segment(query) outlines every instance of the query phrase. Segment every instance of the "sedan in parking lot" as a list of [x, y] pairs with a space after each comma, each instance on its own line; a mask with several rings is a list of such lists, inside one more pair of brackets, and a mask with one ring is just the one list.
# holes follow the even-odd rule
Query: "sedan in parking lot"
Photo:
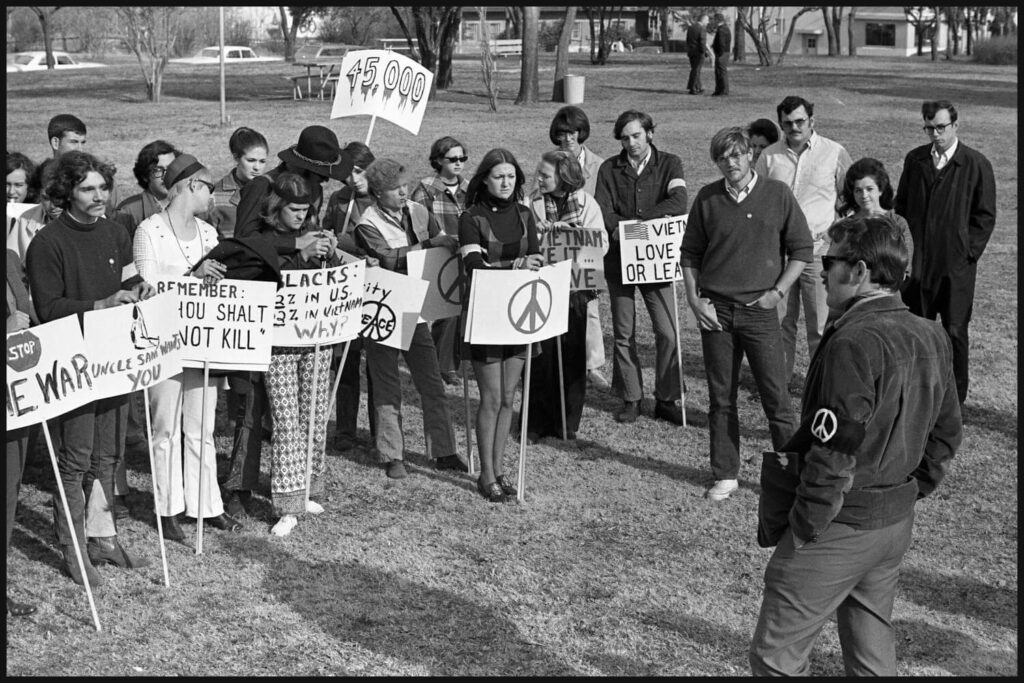
[[[7, 73], [47, 70], [45, 51], [28, 51], [11, 54], [7, 58]], [[105, 67], [105, 64], [80, 61], [76, 57], [61, 51], [53, 51], [53, 55], [56, 69], [75, 69]]]
[[[243, 46], [225, 46], [225, 63], [249, 63], [283, 61], [283, 57], [265, 56], [259, 56], [251, 47]], [[199, 65], [208, 64], [220, 64], [220, 49], [215, 46], [204, 48], [192, 57], [179, 58], [168, 60], [173, 63]]]

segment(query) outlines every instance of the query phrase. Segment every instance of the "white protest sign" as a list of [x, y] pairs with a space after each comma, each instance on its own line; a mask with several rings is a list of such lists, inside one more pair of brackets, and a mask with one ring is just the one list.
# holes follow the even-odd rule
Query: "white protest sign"
[[19, 217], [28, 210], [34, 208], [38, 204], [10, 202], [6, 204], [7, 208], [7, 212], [8, 222]]
[[361, 115], [370, 115], [384, 118], [408, 130], [414, 134], [418, 134], [426, 107], [434, 74], [418, 62], [396, 52], [386, 50], [373, 49], [350, 51], [344, 56], [340, 65], [339, 79], [330, 119]]
[[207, 360], [210, 367], [220, 369], [265, 371], [269, 365], [273, 330], [272, 316], [276, 282], [224, 279], [210, 285], [196, 277], [163, 277], [153, 283], [159, 293], [170, 291], [177, 297], [177, 322], [183, 347], [183, 363], [185, 367], [202, 367]]
[[6, 430], [10, 431], [54, 418], [97, 399], [89, 369], [89, 359], [83, 351], [85, 344], [77, 315], [72, 315], [7, 335], [6, 364], [6, 405], [7, 411]]
[[348, 264], [330, 268], [280, 271], [284, 285], [277, 293], [275, 303], [273, 344], [277, 346], [302, 346], [329, 345], [353, 339], [359, 335], [365, 272], [365, 260], [359, 260]]
[[550, 230], [540, 235], [540, 248], [546, 262], [551, 263], [567, 260], [573, 262], [570, 285], [571, 291], [596, 289], [607, 292], [607, 286], [604, 274], [604, 255], [609, 251], [606, 229], [573, 228], [565, 230]]
[[514, 345], [540, 341], [566, 333], [568, 324], [568, 302], [572, 265], [571, 261], [564, 261], [535, 270], [488, 270], [481, 268], [473, 271], [469, 313], [466, 326], [465, 341], [474, 344]]
[[465, 288], [465, 275], [460, 256], [443, 247], [436, 247], [427, 249], [407, 252], [407, 271], [410, 276], [422, 279], [428, 282], [428, 288], [420, 316], [420, 321], [434, 321], [457, 316], [462, 312], [462, 298]]
[[429, 283], [424, 280], [378, 267], [373, 267], [366, 270], [366, 285], [363, 297], [362, 328], [360, 336], [386, 346], [408, 351], [418, 321]]
[[85, 348], [97, 398], [122, 395], [150, 387], [181, 372], [184, 351], [177, 312], [178, 300], [171, 292], [164, 292], [144, 301], [86, 312], [83, 317]]
[[618, 226], [623, 284], [645, 284], [682, 280], [682, 270], [679, 263], [681, 243], [686, 224], [687, 215], [683, 215], [642, 221], [621, 221]]

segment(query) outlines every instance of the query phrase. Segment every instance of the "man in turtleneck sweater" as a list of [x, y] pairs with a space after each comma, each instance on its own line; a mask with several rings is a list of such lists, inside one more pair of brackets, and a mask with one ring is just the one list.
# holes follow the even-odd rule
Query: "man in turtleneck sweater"
[[[134, 266], [131, 241], [125, 228], [103, 216], [115, 168], [86, 153], [74, 151], [62, 155], [46, 192], [52, 201], [63, 209], [61, 216], [44, 226], [29, 245], [26, 256], [26, 268], [36, 311], [41, 323], [149, 298], [156, 290], [139, 276]], [[71, 533], [76, 534], [80, 548], [88, 548], [82, 559], [89, 584], [96, 587], [103, 580], [93, 566], [104, 561], [127, 569], [148, 566], [148, 560], [130, 555], [120, 544], [111, 507], [114, 497], [114, 469], [123, 456], [127, 405], [126, 395], [94, 401], [63, 415], [59, 420], [60, 448], [58, 466], [71, 514], [73, 529], [69, 526], [58, 499], [53, 499], [56, 533], [64, 555], [64, 570], [80, 585], [84, 580], [75, 555]]]

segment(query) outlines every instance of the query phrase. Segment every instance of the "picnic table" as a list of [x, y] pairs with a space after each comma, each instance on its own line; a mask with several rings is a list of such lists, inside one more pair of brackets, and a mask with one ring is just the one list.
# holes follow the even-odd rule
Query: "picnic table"
[[[315, 95], [322, 101], [329, 90], [332, 100], [339, 77], [341, 61], [350, 49], [363, 49], [358, 46], [339, 44], [315, 44], [301, 47], [296, 53], [294, 64], [298, 67], [305, 67], [305, 73], [288, 77], [293, 85], [293, 100], [312, 99]], [[305, 83], [305, 92], [301, 87]]]

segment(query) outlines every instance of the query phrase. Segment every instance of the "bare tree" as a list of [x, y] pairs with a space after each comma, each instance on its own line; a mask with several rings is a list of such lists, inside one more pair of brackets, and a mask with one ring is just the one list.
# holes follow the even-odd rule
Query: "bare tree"
[[413, 48], [413, 39], [408, 23], [403, 15], [403, 10], [410, 12], [418, 46], [420, 63], [435, 74], [431, 90], [431, 96], [438, 89], [447, 89], [453, 84], [452, 59], [454, 55], [454, 47], [461, 23], [462, 6], [441, 6], [431, 7], [418, 5], [410, 8], [391, 6], [391, 11], [398, 21], [410, 47]]
[[505, 6], [506, 25], [511, 27], [511, 31], [506, 30], [508, 38], [515, 39], [523, 37], [523, 26], [524, 20], [522, 7], [518, 6]]
[[855, 32], [854, 27], [856, 15], [856, 8], [854, 5], [850, 10], [847, 23], [848, 45], [848, 56], [857, 56], [857, 51], [855, 41]]
[[929, 31], [934, 25], [935, 17], [927, 15], [931, 8], [920, 6], [904, 6], [903, 9], [908, 22], [914, 27], [915, 31], [916, 54], [919, 56], [923, 55], [923, 49], [924, 41]]
[[791, 19], [787, 34], [780, 52], [776, 60], [776, 65], [782, 64], [783, 60], [789, 49], [795, 30], [799, 18], [805, 14], [814, 11], [819, 7], [811, 6], [804, 6]]
[[182, 7], [152, 6], [122, 7], [117, 7], [117, 14], [120, 21], [123, 36], [129, 47], [136, 56], [142, 70], [146, 85], [147, 100], [159, 104], [162, 93], [162, 79], [176, 39]]
[[744, 32], [750, 37], [754, 44], [758, 57], [760, 66], [771, 66], [771, 48], [768, 31], [772, 18], [772, 7], [762, 6], [751, 6], [747, 7], [737, 6], [737, 19]]
[[596, 33], [594, 19], [595, 15], [593, 7], [585, 4], [584, 8], [588, 18], [591, 39], [590, 48], [591, 64], [604, 65], [607, 61], [610, 49], [609, 41], [606, 37], [606, 22], [610, 21], [612, 7], [596, 7], [598, 22]]
[[335, 6], [328, 9], [324, 16], [325, 20], [321, 25], [319, 34], [320, 38], [326, 42], [339, 42], [360, 45], [366, 45], [374, 35], [377, 28], [388, 22], [389, 12], [384, 6]]
[[577, 6], [566, 6], [556, 50], [556, 59], [552, 98], [552, 102], [564, 102], [564, 79], [568, 72], [569, 51], [577, 10]]
[[496, 76], [496, 68], [493, 56], [490, 49], [490, 33], [489, 26], [486, 20], [486, 7], [476, 7], [480, 21], [480, 29], [481, 65], [484, 84], [488, 94], [488, 102], [492, 113], [497, 111], [498, 88]]
[[828, 56], [837, 56], [841, 55], [841, 41], [840, 39], [843, 7], [821, 7], [828, 41]]
[[31, 6], [30, 8], [38, 19], [43, 36], [44, 48], [46, 56], [46, 61], [47, 69], [55, 69], [55, 64], [52, 48], [51, 23], [53, 16], [62, 7], [58, 6], [41, 7]]
[[[284, 56], [287, 61], [294, 61], [297, 44], [298, 30], [311, 28], [315, 17], [322, 12], [325, 8], [318, 6], [279, 6], [280, 25], [284, 47]], [[289, 14], [292, 19], [289, 21]]]
[[523, 24], [520, 90], [514, 104], [536, 104], [539, 100], [538, 55], [538, 45], [540, 8], [536, 6], [525, 6], [523, 10]]

